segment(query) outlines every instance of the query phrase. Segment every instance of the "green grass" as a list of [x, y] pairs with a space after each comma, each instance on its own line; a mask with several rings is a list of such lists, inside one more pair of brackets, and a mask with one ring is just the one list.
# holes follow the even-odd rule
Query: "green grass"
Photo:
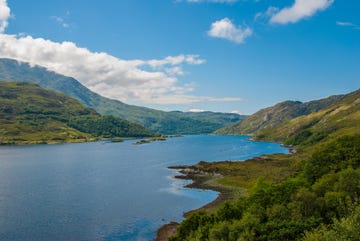
[[30, 144], [45, 143], [74, 142], [91, 141], [104, 138], [125, 137], [142, 137], [155, 136], [157, 135], [147, 130], [138, 124], [134, 124], [124, 120], [110, 116], [102, 116], [93, 110], [82, 105], [76, 100], [62, 94], [46, 90], [34, 84], [6, 82], [0, 82], [0, 144]]

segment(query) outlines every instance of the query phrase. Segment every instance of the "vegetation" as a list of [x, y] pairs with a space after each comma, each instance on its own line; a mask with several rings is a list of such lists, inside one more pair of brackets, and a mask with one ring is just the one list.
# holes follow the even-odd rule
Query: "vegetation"
[[151, 137], [147, 139], [143, 139], [136, 142], [133, 144], [138, 145], [145, 144], [157, 141], [163, 141], [167, 140], [166, 136], [161, 136], [157, 137]]
[[307, 115], [318, 111], [331, 105], [338, 100], [342, 98], [342, 95], [336, 96], [331, 96], [327, 98], [319, 100], [304, 103], [297, 101], [285, 101], [277, 104], [271, 107], [265, 108], [246, 118], [235, 123], [215, 131], [215, 134], [240, 135], [243, 134], [253, 134], [258, 132], [261, 130], [269, 128], [275, 128], [284, 123], [292, 119], [303, 115]]
[[[180, 224], [177, 234], [170, 240], [303, 240], [321, 240], [314, 239], [315, 235], [330, 236], [334, 233], [338, 236], [359, 236], [359, 231], [352, 226], [360, 224], [359, 213], [355, 214], [360, 208], [358, 203], [360, 196], [360, 134], [337, 139], [315, 151], [309, 159], [302, 161], [303, 167], [285, 179], [272, 178], [271, 176], [260, 178], [252, 185], [253, 178], [249, 178], [244, 184], [244, 176], [240, 176], [238, 183], [233, 173], [239, 173], [239, 170], [223, 168], [217, 164], [213, 165], [223, 173], [230, 169], [231, 185], [248, 186], [248, 195], [224, 204], [217, 211], [210, 213], [200, 211], [193, 214]], [[322, 165], [325, 160], [331, 160], [326, 165]], [[252, 169], [249, 173], [256, 176]], [[359, 240], [350, 238], [342, 240]]]
[[125, 120], [121, 119], [111, 116], [101, 116], [97, 118], [89, 118], [85, 116], [76, 116], [69, 119], [68, 124], [71, 127], [86, 133], [89, 133], [95, 136], [100, 137], [108, 138], [119, 137], [145, 137], [157, 135], [147, 130], [141, 126], [137, 124], [131, 123]]
[[233, 198], [214, 209], [197, 211], [188, 216], [179, 226], [177, 232], [170, 240], [302, 240], [307, 241], [324, 240], [360, 240], [360, 103], [360, 91], [356, 91], [340, 98], [331, 105], [321, 109], [316, 112], [293, 119], [272, 129], [265, 129], [257, 133], [254, 137], [269, 140], [283, 141], [288, 144], [292, 144], [297, 150], [296, 154], [286, 155], [272, 155], [260, 157], [244, 162], [230, 162], [208, 163], [202, 162], [192, 167], [187, 167], [203, 177], [202, 179], [208, 187], [246, 188], [246, 192], [241, 196]]
[[318, 112], [296, 118], [289, 121], [273, 129], [265, 129], [255, 134], [255, 138], [260, 139], [270, 139], [283, 142], [288, 145], [310, 146], [320, 141], [325, 140], [330, 136], [330, 137], [334, 138], [355, 133], [360, 129], [360, 89], [343, 97], [338, 101], [332, 105]]
[[34, 83], [46, 89], [61, 92], [78, 100], [83, 104], [95, 110], [102, 115], [109, 115], [124, 119], [141, 125], [152, 131], [164, 134], [192, 134], [211, 133], [216, 130], [227, 125], [238, 121], [245, 117], [236, 114], [226, 113], [200, 112], [202, 113], [166, 112], [148, 108], [129, 105], [119, 101], [106, 98], [99, 95], [91, 91], [79, 83], [76, 79], [58, 74], [37, 66], [33, 67], [24, 63], [20, 63], [15, 60], [7, 59], [0, 59], [0, 80], [11, 81], [16, 81]]
[[141, 126], [121, 119], [110, 116], [102, 116], [93, 110], [82, 105], [76, 100], [59, 93], [45, 90], [34, 84], [7, 82], [0, 82], [0, 144], [27, 144], [42, 143], [65, 142], [78, 142], [95, 140], [101, 138], [132, 137], [146, 137], [156, 135]]

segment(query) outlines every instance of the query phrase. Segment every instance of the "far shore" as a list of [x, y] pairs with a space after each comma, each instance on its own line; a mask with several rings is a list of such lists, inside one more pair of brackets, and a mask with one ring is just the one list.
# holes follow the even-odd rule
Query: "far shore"
[[93, 137], [95, 138], [82, 139], [78, 139], [60, 140], [41, 140], [33, 141], [35, 140], [29, 141], [0, 141], [0, 146], [14, 146], [35, 145], [45, 145], [64, 144], [69, 144], [84, 143], [91, 142], [106, 141], [112, 143], [117, 143], [122, 142], [126, 140], [130, 140], [143, 139], [146, 137], [124, 137], [104, 138], [97, 138]]

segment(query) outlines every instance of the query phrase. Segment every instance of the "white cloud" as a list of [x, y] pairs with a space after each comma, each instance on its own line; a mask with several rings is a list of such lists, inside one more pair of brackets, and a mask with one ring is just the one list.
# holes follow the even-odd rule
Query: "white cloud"
[[337, 21], [336, 24], [340, 26], [348, 26], [353, 27], [358, 26], [354, 24], [349, 22], [343, 22]]
[[52, 19], [58, 23], [58, 24], [64, 28], [69, 28], [70, 26], [65, 20], [64, 18], [56, 16], [52, 16], [51, 19]]
[[240, 111], [236, 110], [232, 110], [234, 111], [229, 112], [233, 114], [244, 115], [244, 113]]
[[230, 19], [226, 18], [223, 19], [212, 23], [210, 30], [208, 31], [208, 35], [212, 37], [219, 38], [227, 39], [228, 40], [239, 44], [244, 42], [247, 37], [251, 36], [253, 32], [251, 28], [248, 27], [236, 26], [232, 23]]
[[189, 112], [199, 113], [204, 112], [207, 110], [199, 109], [189, 109]]
[[269, 7], [266, 12], [258, 12], [254, 17], [254, 21], [258, 21], [259, 19], [262, 20], [266, 20], [266, 22], [267, 22], [269, 18], [276, 14], [279, 10], [278, 8], [274, 7]]
[[163, 66], [165, 65], [169, 65], [173, 66], [178, 65], [183, 63], [190, 64], [202, 64], [206, 61], [204, 59], [200, 59], [199, 56], [200, 55], [180, 55], [176, 56], [169, 56], [161, 60], [152, 60], [139, 62], [142, 64], [146, 63], [152, 67], [154, 68], [158, 68]]
[[90, 89], [98, 93], [107, 97], [121, 100], [126, 102], [151, 104], [185, 104], [210, 101], [220, 102], [239, 101], [242, 99], [236, 98], [216, 98], [204, 96], [195, 96], [188, 94], [194, 90], [194, 85], [191, 83], [186, 83], [180, 84], [177, 76], [184, 74], [182, 67], [185, 64], [202, 64], [206, 60], [200, 59], [198, 55], [187, 55], [169, 56], [160, 60], [124, 60], [105, 53], [92, 52], [85, 48], [78, 47], [75, 43], [69, 42], [65, 42], [59, 43], [41, 38], [34, 38], [30, 36], [19, 36], [0, 34], [0, 57], [7, 58], [12, 58], [35, 65], [43, 66], [48, 69], [64, 75], [74, 77]]
[[0, 33], [3, 33], [8, 25], [8, 19], [9, 19], [11, 15], [10, 14], [10, 9], [7, 5], [7, 4], [6, 0], [0, 0]]
[[339, 26], [346, 27], [350, 27], [357, 30], [360, 30], [360, 26], [356, 24], [349, 22], [344, 22], [338, 21], [335, 23]]
[[290, 7], [283, 8], [271, 17], [270, 22], [273, 23], [282, 24], [295, 23], [301, 20], [302, 19], [313, 16], [315, 14], [319, 11], [324, 10], [330, 6], [334, 1], [335, 0], [295, 0], [294, 4]]
[[[219, 102], [239, 101], [242, 99], [236, 98], [216, 98], [205, 96], [197, 96], [189, 94], [194, 90], [194, 84], [190, 82], [180, 83], [178, 76], [184, 75], [183, 65], [197, 65], [202, 64], [206, 61], [197, 55], [188, 55], [168, 56], [163, 59], [141, 60], [126, 60], [118, 58], [103, 52], [92, 52], [89, 50], [78, 46], [72, 42], [64, 42], [60, 43], [40, 38], [34, 38], [25, 34], [13, 35], [4, 34], [0, 33], [0, 58], [10, 58], [29, 63], [33, 66], [37, 65], [42, 66], [52, 71], [75, 78], [88, 88], [104, 96], [132, 103], [151, 104], [185, 104], [210, 101]], [[1, 20], [2, 31], [4, 31], [7, 24], [6, 22], [10, 15], [10, 11], [5, 0], [0, 0]], [[52, 17], [60, 23], [65, 23], [63, 18]]]

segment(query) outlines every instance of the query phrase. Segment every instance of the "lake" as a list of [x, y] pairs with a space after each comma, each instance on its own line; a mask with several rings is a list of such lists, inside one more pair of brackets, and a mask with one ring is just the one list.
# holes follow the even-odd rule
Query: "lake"
[[227, 136], [196, 135], [169, 139], [163, 142], [157, 142], [141, 145], [133, 145], [134, 139], [119, 143], [99, 142], [75, 144], [18, 146], [0, 146], [0, 240], [140, 240], [151, 240], [160, 226], [171, 221], [181, 221], [183, 213], [200, 207], [216, 198], [217, 192], [183, 188], [187, 181], [172, 179], [176, 172], [166, 167], [173, 165], [184, 165], [195, 164], [200, 161], [242, 160], [263, 154], [280, 153], [288, 153], [287, 149], [275, 143], [249, 141], [246, 136]]

